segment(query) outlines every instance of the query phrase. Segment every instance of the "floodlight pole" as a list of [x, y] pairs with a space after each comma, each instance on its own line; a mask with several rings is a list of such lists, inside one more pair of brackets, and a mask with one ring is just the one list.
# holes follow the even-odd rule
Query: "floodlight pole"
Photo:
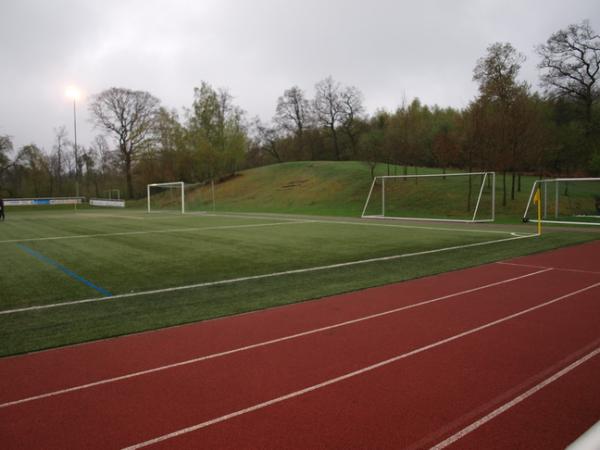
[[76, 99], [74, 95], [73, 100], [73, 108], [74, 128], [74, 142], [75, 150], [77, 153], [77, 136], [76, 117]]
[[[78, 159], [79, 157], [77, 143], [77, 137], [76, 114], [76, 97], [77, 96], [73, 95], [73, 112], [74, 134], [74, 142], [75, 154]], [[77, 160], [76, 163], [76, 196], [79, 197], [79, 165]], [[75, 204], [75, 209], [77, 209], [76, 202]]]

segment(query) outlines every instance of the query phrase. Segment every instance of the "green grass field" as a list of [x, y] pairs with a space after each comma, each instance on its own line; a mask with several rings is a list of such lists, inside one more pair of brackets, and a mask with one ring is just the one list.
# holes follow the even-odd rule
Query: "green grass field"
[[[356, 175], [363, 166], [357, 163], [319, 164], [311, 181], [303, 181], [310, 167], [305, 163], [255, 169], [217, 187], [220, 208], [258, 213], [148, 214], [139, 207], [123, 210], [53, 207], [9, 208], [6, 222], [0, 224], [0, 355], [10, 355], [255, 310], [415, 278], [591, 240], [600, 236], [596, 230], [560, 231], [559, 227], [541, 237], [521, 237], [536, 231], [532, 225], [476, 225], [405, 223], [360, 220], [355, 207], [363, 202], [369, 182]], [[266, 214], [283, 211], [313, 213], [309, 215]], [[352, 217], [332, 217], [352, 210]]]

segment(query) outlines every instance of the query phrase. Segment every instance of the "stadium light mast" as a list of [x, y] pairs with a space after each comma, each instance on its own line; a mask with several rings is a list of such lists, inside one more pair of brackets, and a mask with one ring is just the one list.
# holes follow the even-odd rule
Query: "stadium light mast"
[[73, 86], [68, 86], [65, 92], [66, 97], [73, 100], [73, 110], [74, 132], [74, 143], [75, 149], [77, 152], [77, 136], [76, 113], [76, 104], [77, 100], [82, 96], [79, 89]]
[[[66, 88], [65, 94], [67, 98], [72, 99], [73, 103], [73, 113], [74, 135], [74, 144], [75, 154], [78, 158], [77, 133], [76, 110], [76, 104], [77, 100], [81, 98], [81, 92], [76, 86], [70, 86]], [[76, 181], [76, 196], [79, 197], [79, 177], [78, 168], [76, 167], [77, 180]], [[77, 166], [77, 160], [76, 163]]]

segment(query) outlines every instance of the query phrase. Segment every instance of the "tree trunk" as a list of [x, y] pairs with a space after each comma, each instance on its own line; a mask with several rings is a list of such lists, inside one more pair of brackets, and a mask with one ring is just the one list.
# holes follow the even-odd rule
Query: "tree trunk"
[[338, 143], [337, 133], [335, 127], [336, 126], [332, 126], [330, 127], [333, 139], [335, 156], [336, 160], [339, 161], [340, 159], [340, 155]]
[[126, 182], [127, 186], [128, 198], [133, 198], [133, 187], [132, 183], [131, 166], [131, 158], [128, 154], [125, 160]]
[[506, 170], [504, 170], [503, 173], [503, 197], [502, 206], [506, 206], [507, 204], [507, 195], [506, 176]]
[[587, 125], [586, 128], [586, 136], [590, 134], [592, 129], [592, 114], [593, 98], [590, 96], [586, 98], [585, 106], [586, 120]]
[[516, 174], [513, 170], [512, 174], [511, 187], [511, 200], [515, 200], [516, 179]]
[[[468, 177], [468, 186], [467, 205], [467, 212], [470, 212], [471, 201], [472, 191], [472, 177], [470, 174]], [[470, 166], [468, 170], [469, 173], [472, 172], [472, 168]]]

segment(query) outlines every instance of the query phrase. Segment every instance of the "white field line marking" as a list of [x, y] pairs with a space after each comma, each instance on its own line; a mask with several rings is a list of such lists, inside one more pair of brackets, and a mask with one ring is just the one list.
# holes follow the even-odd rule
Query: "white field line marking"
[[121, 294], [116, 294], [109, 297], [100, 297], [84, 299], [51, 304], [26, 307], [0, 311], [0, 315], [5, 315], [23, 312], [38, 310], [103, 301], [121, 299], [149, 295], [159, 294], [177, 291], [221, 285], [231, 284], [253, 280], [270, 278], [303, 273], [334, 269], [376, 262], [380, 262], [411, 257], [481, 246], [533, 237], [537, 235], [513, 237], [496, 240], [480, 242], [436, 249], [419, 252], [387, 256], [314, 267], [304, 268], [258, 275], [235, 278], [160, 289]]
[[205, 231], [227, 229], [247, 228], [273, 226], [293, 224], [311, 223], [313, 221], [307, 220], [303, 221], [299, 220], [295, 221], [277, 222], [257, 224], [230, 225], [203, 227], [176, 228], [156, 230], [133, 231], [108, 233], [102, 233], [83, 235], [71, 235], [47, 237], [4, 240], [0, 241], [0, 244], [11, 243], [17, 243], [37, 241], [45, 241], [56, 240], [89, 238], [102, 237], [135, 235], [166, 233]]
[[590, 359], [600, 354], [600, 347], [599, 347], [548, 378], [544, 380], [530, 389], [481, 418], [433, 447], [429, 450], [440, 450], [450, 445], [474, 431], [483, 425], [539, 391], [545, 387], [573, 370]]
[[[516, 235], [512, 233], [514, 232], [495, 230], [468, 229], [462, 228], [436, 227], [430, 226], [408, 225], [392, 224], [388, 224], [360, 221], [344, 221], [332, 219], [328, 220], [314, 218], [309, 219], [314, 223], [324, 223], [367, 226], [408, 229], [419, 229], [437, 231], [447, 231], [454, 232], [477, 233], [506, 234]], [[269, 216], [255, 215], [206, 213], [207, 216], [222, 217], [230, 217], [252, 219], [266, 219], [271, 218], [284, 219], [284, 217], [276, 215]], [[529, 234], [523, 234], [523, 237], [531, 235]]]
[[32, 401], [76, 391], [131, 378], [182, 366], [188, 365], [207, 360], [221, 357], [294, 339], [374, 319], [449, 299], [520, 280], [546, 272], [552, 269], [545, 269], [524, 275], [518, 276], [439, 297], [377, 313], [338, 323], [278, 338], [199, 357], [175, 363], [102, 380], [59, 390], [9, 402], [0, 404], [0, 409], [11, 406]]
[[526, 233], [514, 232], [510, 232], [510, 235], [515, 236], [526, 236], [531, 234], [535, 234], [534, 235], [537, 233]]
[[574, 269], [554, 267], [550, 267], [535, 265], [515, 263], [505, 262], [499, 261], [501, 262], [496, 262], [496, 264], [513, 266], [529, 268], [538, 268], [536, 269], [550, 268], [554, 270], [561, 271], [580, 273], [591, 274], [595, 274], [600, 275], [600, 272], [596, 271], [592, 271], [579, 269]]
[[537, 305], [463, 332], [391, 358], [369, 366], [345, 374], [305, 388], [219, 417], [191, 426], [124, 448], [124, 450], [133, 450], [151, 445], [225, 421], [308, 393], [345, 380], [371, 371], [409, 357], [443, 345], [470, 335], [545, 307], [570, 297], [600, 286], [600, 282], [553, 299], [541, 304]]

